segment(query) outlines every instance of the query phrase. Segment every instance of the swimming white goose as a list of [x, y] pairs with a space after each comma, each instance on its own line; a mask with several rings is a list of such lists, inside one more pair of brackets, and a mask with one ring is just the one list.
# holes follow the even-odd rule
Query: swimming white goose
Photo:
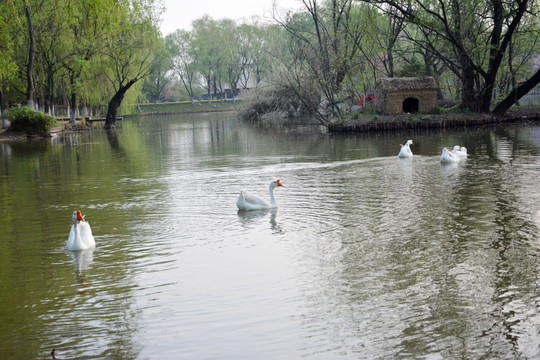
[[467, 157], [467, 149], [464, 147], [457, 145], [455, 145], [452, 151], [452, 153], [456, 154], [461, 159], [463, 159]]
[[443, 148], [442, 154], [440, 158], [440, 162], [443, 163], [456, 163], [460, 161], [460, 160], [459, 156], [451, 152], [446, 148]]
[[66, 246], [67, 249], [73, 251], [84, 250], [88, 249], [95, 248], [95, 242], [90, 225], [84, 219], [84, 218], [79, 210], [73, 212], [72, 217], [73, 224], [71, 228]]
[[410, 145], [414, 145], [413, 140], [408, 140], [405, 145], [401, 145], [400, 143], [401, 149], [398, 155], [398, 158], [406, 158], [414, 156], [410, 148]]
[[243, 191], [241, 191], [237, 200], [237, 205], [238, 209], [243, 211], [258, 210], [277, 208], [278, 206], [274, 194], [274, 189], [283, 185], [279, 179], [278, 179], [271, 182], [269, 186], [269, 192], [270, 202], [255, 195], [248, 194]]

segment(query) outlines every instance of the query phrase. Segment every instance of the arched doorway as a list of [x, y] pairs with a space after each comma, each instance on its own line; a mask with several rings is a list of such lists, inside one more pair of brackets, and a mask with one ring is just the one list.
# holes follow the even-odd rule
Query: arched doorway
[[419, 110], [419, 100], [416, 98], [408, 97], [410, 98], [406, 98], [403, 102], [403, 112], [406, 113], [417, 113]]

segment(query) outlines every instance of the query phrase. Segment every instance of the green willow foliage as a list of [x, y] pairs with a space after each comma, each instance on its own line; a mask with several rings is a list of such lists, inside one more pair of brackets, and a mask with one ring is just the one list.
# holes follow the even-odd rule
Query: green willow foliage
[[[215, 20], [207, 16], [195, 20], [191, 31], [178, 31], [164, 37], [158, 31], [160, 0], [9, 0], [0, 2], [0, 111], [15, 103], [35, 103], [47, 113], [55, 114], [60, 107], [91, 109], [114, 116], [120, 105], [141, 102], [200, 98], [201, 94], [211, 98], [227, 91], [267, 86], [286, 96], [296, 112], [306, 111], [322, 120], [345, 115], [357, 100], [373, 90], [380, 77], [432, 75], [441, 86], [441, 95], [455, 97], [473, 111], [485, 111], [495, 99], [503, 99], [521, 83], [532, 77], [538, 69], [535, 61], [540, 50], [539, 2], [531, 0], [518, 0], [511, 2], [468, 0], [464, 1], [400, 0], [340, 0], [328, 1], [306, 0], [302, 9], [274, 18], [274, 24], [238, 24], [228, 19]], [[27, 99], [29, 92], [33, 82], [33, 99]], [[33, 68], [28, 60], [32, 54]]]
[[154, 60], [155, 49], [161, 41], [158, 27], [161, 3], [157, 0], [130, 0], [126, 1], [108, 0], [9, 0], [0, 2], [0, 110], [4, 110], [14, 103], [36, 104], [47, 113], [55, 114], [59, 108], [103, 110], [126, 78], [141, 78]]

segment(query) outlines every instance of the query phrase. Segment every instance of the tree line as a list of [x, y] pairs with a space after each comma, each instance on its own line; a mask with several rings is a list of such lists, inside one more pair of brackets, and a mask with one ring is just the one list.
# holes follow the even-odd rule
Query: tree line
[[153, 0], [122, 1], [112, 0], [5, 0], [0, 3], [0, 107], [2, 111], [14, 104], [25, 104], [55, 116], [59, 106], [66, 106], [73, 122], [79, 111], [89, 112], [106, 106], [106, 127], [115, 126], [118, 109], [125, 95], [140, 80], [145, 78], [158, 67], [163, 46], [158, 27], [160, 9]]
[[439, 97], [453, 100], [468, 111], [503, 114], [525, 94], [540, 82], [538, 2], [531, 0], [504, 2], [497, 0], [301, 0], [303, 7], [297, 11], [284, 13], [275, 12], [272, 23], [238, 23], [229, 19], [216, 20], [207, 16], [195, 20], [190, 31], [180, 30], [163, 37], [159, 30], [160, 2], [153, 0], [5, 0], [0, 3], [0, 107], [2, 111], [14, 104], [27, 104], [55, 116], [60, 106], [67, 108], [73, 121], [80, 112], [88, 114], [106, 108], [106, 126], [114, 126], [118, 110], [127, 95], [132, 102], [197, 99], [202, 97], [233, 96], [241, 89], [251, 89], [261, 101], [260, 111], [283, 110], [292, 113], [305, 113], [323, 123], [345, 116], [359, 99], [373, 90], [379, 77], [434, 76], [439, 86]]

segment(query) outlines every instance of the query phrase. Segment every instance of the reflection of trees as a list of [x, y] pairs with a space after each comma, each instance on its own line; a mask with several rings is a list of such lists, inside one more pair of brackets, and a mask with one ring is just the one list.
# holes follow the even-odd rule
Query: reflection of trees
[[116, 151], [121, 153], [125, 153], [125, 152], [120, 144], [116, 130], [116, 128], [106, 129], [107, 139], [112, 149]]
[[[495, 227], [490, 245], [494, 256], [492, 272], [493, 301], [495, 305], [490, 314], [491, 326], [483, 330], [484, 336], [490, 337], [493, 343], [507, 344], [509, 349], [498, 354], [503, 356], [509, 353], [518, 354], [522, 351], [519, 347], [520, 334], [526, 333], [527, 328], [533, 325], [528, 315], [531, 309], [536, 309], [536, 297], [529, 295], [537, 292], [538, 274], [537, 270], [539, 265], [538, 250], [530, 240], [540, 231], [531, 219], [530, 211], [534, 211], [519, 194], [523, 191], [522, 186], [528, 186], [529, 178], [521, 179], [523, 169], [517, 169], [512, 165], [501, 165], [495, 176], [491, 177], [492, 194], [494, 198], [493, 209], [493, 223]], [[512, 146], [513, 154], [517, 151], [521, 151], [519, 146]]]
[[[107, 239], [131, 236], [129, 225], [132, 218], [138, 218], [136, 211], [121, 211], [125, 205], [135, 203], [134, 197], [149, 190], [147, 182], [121, 183], [128, 173], [131, 177], [143, 177], [155, 162], [148, 159], [152, 152], [146, 151], [136, 132], [128, 139], [121, 138], [121, 132], [90, 131], [86, 132], [60, 134], [55, 145], [47, 141], [34, 141], [9, 144], [9, 151], [0, 146], [0, 199], [4, 212], [0, 218], [0, 275], [0, 288], [3, 295], [0, 307], [0, 331], [4, 336], [5, 343], [39, 344], [10, 350], [0, 346], [2, 354], [7, 358], [34, 358], [40, 345], [48, 347], [48, 352], [56, 346], [58, 358], [72, 358], [90, 356], [89, 352], [103, 352], [102, 357], [136, 358], [138, 350], [133, 348], [132, 337], [136, 331], [138, 314], [133, 308], [133, 276], [129, 265], [135, 255], [120, 248], [105, 252], [96, 258], [98, 265], [88, 270], [89, 257], [74, 258], [75, 270], [71, 262], [66, 263], [67, 254], [63, 251], [71, 222], [71, 212], [77, 207], [86, 212], [94, 227], [98, 249], [109, 246]], [[125, 246], [125, 242], [112, 242], [117, 246]], [[116, 348], [119, 354], [112, 354]]]
[[[313, 239], [320, 246], [340, 240], [342, 249], [330, 259], [314, 251], [304, 267], [315, 264], [317, 268], [316, 284], [310, 284], [306, 296], [311, 312], [303, 314], [305, 328], [315, 328], [326, 337], [346, 338], [352, 336], [363, 339], [362, 348], [379, 350], [382, 357], [410, 357], [428, 355], [440, 350], [445, 357], [460, 358], [482, 354], [489, 357], [523, 356], [528, 336], [536, 337], [536, 305], [540, 246], [534, 240], [539, 232], [535, 219], [538, 215], [538, 196], [533, 169], [497, 160], [501, 157], [525, 161], [524, 152], [535, 151], [530, 139], [519, 132], [479, 131], [469, 159], [456, 168], [445, 168], [417, 159], [410, 163], [396, 162], [395, 168], [385, 162], [380, 171], [368, 164], [358, 164], [335, 176], [336, 187], [342, 177], [352, 194], [337, 193], [337, 207], [329, 206], [326, 211], [339, 211], [339, 231], [325, 233], [323, 240]], [[354, 349], [354, 342], [347, 347]]]

